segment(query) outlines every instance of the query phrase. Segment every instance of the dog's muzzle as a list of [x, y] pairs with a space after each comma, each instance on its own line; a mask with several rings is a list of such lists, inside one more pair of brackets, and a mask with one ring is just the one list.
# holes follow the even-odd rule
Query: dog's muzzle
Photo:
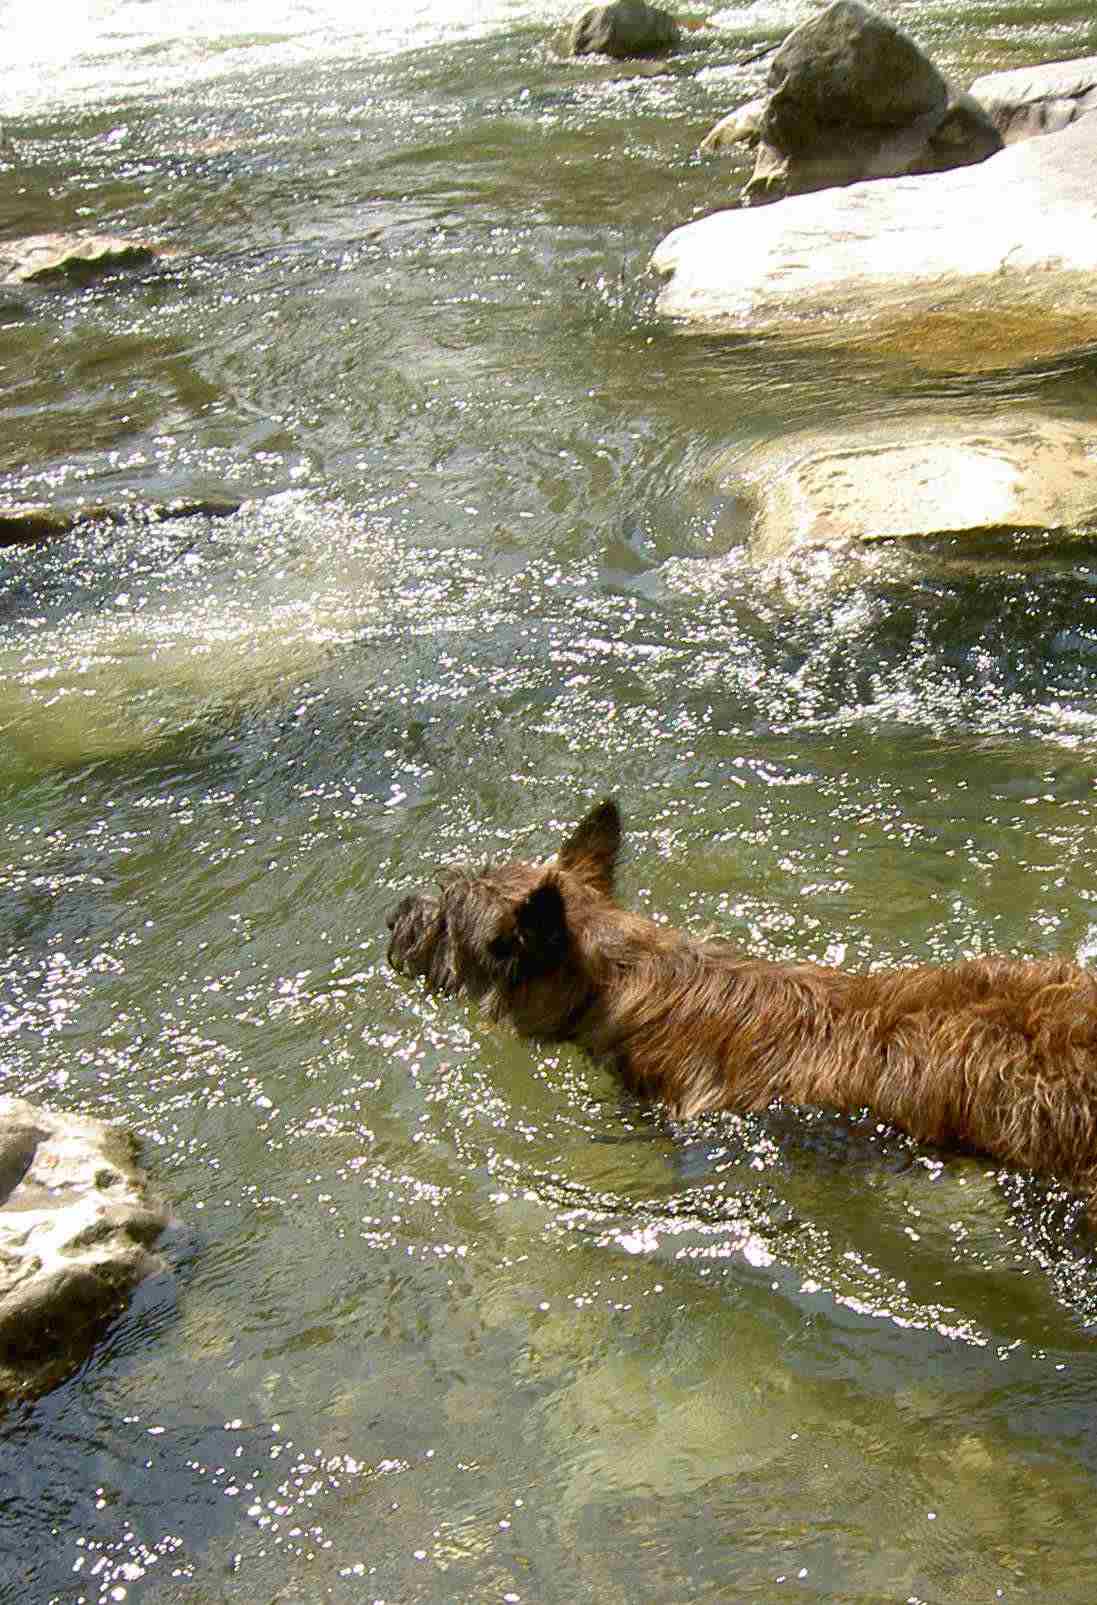
[[425, 974], [429, 970], [434, 943], [431, 939], [432, 930], [437, 933], [439, 905], [436, 900], [420, 893], [404, 897], [386, 916], [386, 926], [391, 934], [387, 954], [388, 962], [393, 969], [408, 974]]

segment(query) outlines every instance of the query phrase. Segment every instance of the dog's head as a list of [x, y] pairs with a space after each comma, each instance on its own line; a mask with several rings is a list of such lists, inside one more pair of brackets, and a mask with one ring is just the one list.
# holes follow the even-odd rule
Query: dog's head
[[607, 799], [592, 809], [564, 843], [555, 858], [541, 864], [514, 861], [477, 871], [457, 870], [446, 873], [437, 896], [420, 892], [404, 898], [388, 916], [390, 965], [401, 973], [423, 976], [431, 990], [486, 1000], [493, 1014], [510, 1016], [525, 1035], [562, 1035], [588, 989], [575, 938], [575, 930], [599, 905], [611, 901], [622, 828], [617, 803]]

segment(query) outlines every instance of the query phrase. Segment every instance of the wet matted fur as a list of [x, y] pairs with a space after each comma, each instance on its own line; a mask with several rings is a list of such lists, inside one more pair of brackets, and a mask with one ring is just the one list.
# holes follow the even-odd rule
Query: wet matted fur
[[777, 1100], [856, 1113], [864, 1108], [923, 1141], [1058, 1177], [1086, 1196], [1091, 1216], [1097, 1217], [1097, 978], [1068, 959], [1026, 960], [996, 957], [858, 973], [811, 963], [783, 963], [754, 958], [724, 941], [698, 939], [618, 906], [613, 879], [622, 836], [618, 807], [608, 799], [592, 809], [552, 860], [542, 864], [517, 861], [447, 876], [437, 897], [421, 893], [405, 898], [389, 916], [389, 963], [443, 993], [466, 993], [528, 1038], [573, 1042], [615, 1068], [627, 1086], [681, 1118], [714, 1109], [761, 1110]]

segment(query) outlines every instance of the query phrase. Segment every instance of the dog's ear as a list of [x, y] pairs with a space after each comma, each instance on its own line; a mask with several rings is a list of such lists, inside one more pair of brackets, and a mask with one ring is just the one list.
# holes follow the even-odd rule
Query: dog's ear
[[527, 895], [514, 911], [512, 924], [495, 938], [490, 947], [491, 957], [510, 972], [513, 979], [550, 969], [563, 960], [568, 944], [566, 910], [560, 886], [552, 875], [546, 875]]
[[616, 863], [622, 840], [622, 824], [619, 810], [615, 800], [605, 799], [590, 811], [566, 840], [558, 855], [559, 866], [580, 877], [592, 888], [608, 896], [613, 894]]

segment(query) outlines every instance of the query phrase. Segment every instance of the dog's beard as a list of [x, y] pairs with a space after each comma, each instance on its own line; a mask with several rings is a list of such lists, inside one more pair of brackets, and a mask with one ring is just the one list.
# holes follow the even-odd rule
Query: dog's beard
[[462, 994], [474, 1000], [483, 999], [500, 981], [499, 967], [480, 963], [461, 947], [443, 902], [424, 895], [406, 897], [389, 916], [387, 922], [391, 932], [387, 960], [394, 970], [405, 975], [423, 977], [430, 991], [450, 996]]

